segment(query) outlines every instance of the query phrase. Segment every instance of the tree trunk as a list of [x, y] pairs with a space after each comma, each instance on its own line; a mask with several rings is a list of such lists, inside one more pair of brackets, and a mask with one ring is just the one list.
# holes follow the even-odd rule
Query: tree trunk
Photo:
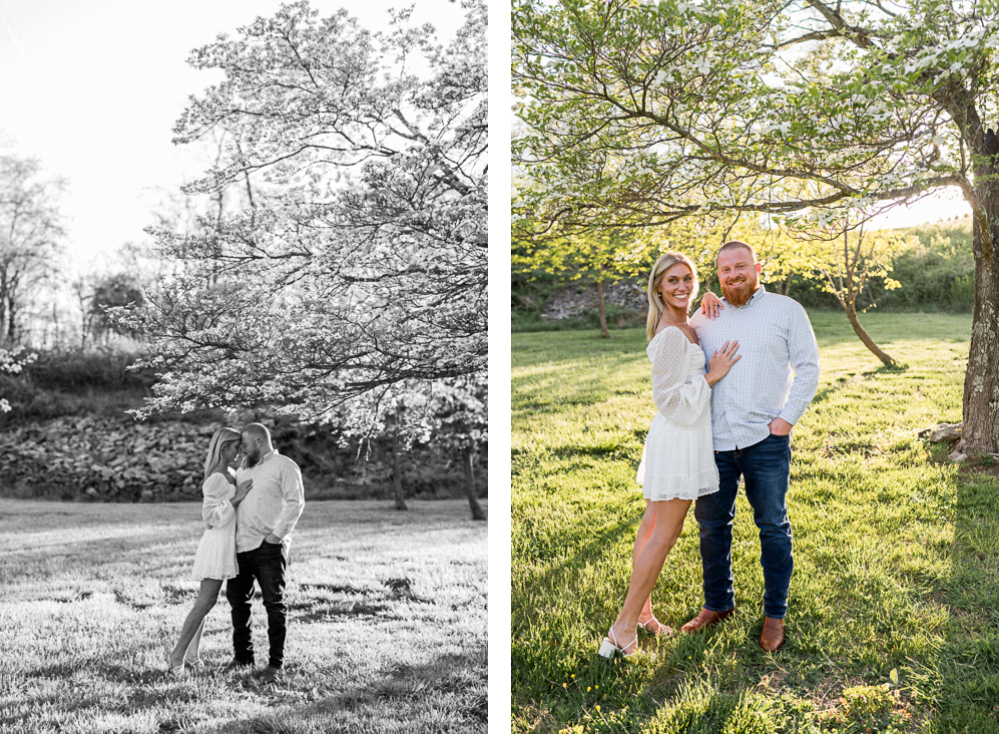
[[394, 432], [392, 443], [392, 461], [393, 470], [392, 483], [395, 502], [395, 510], [404, 511], [408, 510], [403, 495], [401, 476], [402, 474], [399, 441], [398, 433]]
[[894, 365], [896, 361], [879, 348], [867, 333], [861, 325], [853, 303], [842, 303], [842, 306], [856, 334], [866, 347], [877, 357], [881, 360], [884, 365]]
[[607, 326], [607, 322], [605, 306], [604, 287], [604, 283], [603, 279], [597, 282], [598, 292], [598, 297], [599, 317], [601, 333], [601, 338], [610, 338], [610, 334]]
[[988, 131], [983, 137], [980, 155], [981, 167], [977, 167], [974, 195], [981, 206], [984, 221], [973, 214], [973, 249], [975, 265], [975, 300], [969, 357], [965, 379], [963, 397], [963, 423], [962, 438], [957, 447], [960, 453], [985, 452], [994, 453], [998, 451], [998, 317], [998, 281], [1000, 274], [998, 267], [998, 191], [996, 182], [998, 154], [997, 134]]
[[7, 309], [7, 325], [6, 329], [7, 333], [7, 339], [10, 344], [17, 344], [16, 313], [16, 308], [12, 302], [8, 302]]
[[789, 297], [790, 293], [790, 289], [793, 277], [793, 273], [789, 272], [788, 276], [787, 276], [782, 295]]
[[474, 483], [473, 462], [476, 451], [475, 446], [471, 444], [462, 448], [463, 467], [465, 478], [466, 491], [472, 513], [472, 519], [478, 521], [485, 521], [487, 517], [485, 512], [479, 503], [476, 495]]

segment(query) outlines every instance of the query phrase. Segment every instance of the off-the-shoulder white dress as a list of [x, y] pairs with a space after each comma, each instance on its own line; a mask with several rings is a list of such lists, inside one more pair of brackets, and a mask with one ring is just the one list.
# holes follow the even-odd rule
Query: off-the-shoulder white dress
[[216, 579], [223, 580], [236, 577], [238, 573], [235, 536], [235, 509], [230, 501], [235, 494], [235, 488], [222, 474], [215, 472], [203, 482], [203, 498], [202, 517], [208, 526], [201, 539], [195, 555], [192, 576], [196, 579]]
[[652, 365], [652, 379], [653, 395], [657, 410], [647, 436], [637, 477], [647, 500], [660, 501], [680, 498], [689, 500], [718, 491], [719, 477], [714, 458], [710, 403], [711, 389], [704, 377], [706, 358], [700, 346], [691, 342], [678, 327], [668, 327], [653, 337], [646, 350]]

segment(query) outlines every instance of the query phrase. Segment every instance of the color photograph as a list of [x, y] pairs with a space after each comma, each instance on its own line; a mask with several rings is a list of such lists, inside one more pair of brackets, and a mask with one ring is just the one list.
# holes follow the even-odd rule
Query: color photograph
[[511, 730], [515, 732], [771, 733], [776, 732], [996, 732], [998, 728], [998, 200], [997, 5], [983, 2], [675, 2], [516, 0], [512, 3], [511, 72]]

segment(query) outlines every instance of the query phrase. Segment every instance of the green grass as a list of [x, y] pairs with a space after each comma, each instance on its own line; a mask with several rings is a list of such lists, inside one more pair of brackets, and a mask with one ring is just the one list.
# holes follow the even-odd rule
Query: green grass
[[[886, 369], [864, 348], [840, 313], [810, 312], [821, 351], [822, 378], [816, 399], [795, 430], [789, 507], [794, 531], [795, 566], [784, 650], [771, 656], [759, 650], [763, 584], [756, 529], [744, 495], [739, 496], [734, 538], [737, 614], [709, 632], [660, 641], [639, 638], [647, 655], [636, 661], [607, 661], [595, 655], [601, 639], [614, 620], [628, 585], [632, 543], [644, 503], [634, 476], [653, 408], [643, 330], [624, 330], [603, 341], [596, 332], [517, 334], [512, 336], [512, 729], [518, 731], [741, 732], [997, 732], [997, 591], [997, 485], [995, 465], [963, 470], [944, 462], [946, 448], [923, 444], [916, 431], [939, 421], [958, 422], [971, 319], [967, 315], [873, 314], [862, 318], [872, 337], [906, 368]], [[703, 599], [696, 523], [691, 515], [653, 593], [654, 608], [662, 621], [677, 628], [697, 612]]]
[[[289, 619], [284, 682], [272, 691], [261, 687], [253, 674], [207, 672], [176, 679], [164, 676], [163, 650], [173, 642], [195, 597], [196, 582], [187, 577], [201, 528], [199, 505], [77, 505], [1, 499], [0, 504], [0, 640], [0, 732], [252, 732], [260, 734], [324, 733], [331, 731], [390, 732], [484, 731], [486, 716], [486, 527], [468, 520], [468, 504], [462, 501], [412, 502], [410, 512], [399, 513], [378, 502], [309, 502], [294, 535], [288, 592]], [[227, 603], [223, 597], [207, 619], [201, 654], [210, 667], [221, 666], [232, 657]], [[253, 606], [255, 648], [266, 652], [266, 618], [258, 599]]]

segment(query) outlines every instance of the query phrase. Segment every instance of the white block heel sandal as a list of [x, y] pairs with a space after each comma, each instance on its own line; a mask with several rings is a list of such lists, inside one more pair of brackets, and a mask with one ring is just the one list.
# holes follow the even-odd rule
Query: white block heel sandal
[[[611, 659], [616, 652], [620, 653], [625, 657], [631, 657], [638, 654], [637, 637], [633, 635], [633, 639], [625, 645], [619, 645], [615, 636], [613, 630], [609, 630], [608, 635], [603, 641], [599, 649], [598, 654], [603, 657]], [[636, 649], [631, 653], [626, 653], [625, 650], [632, 645], [636, 645]]]

